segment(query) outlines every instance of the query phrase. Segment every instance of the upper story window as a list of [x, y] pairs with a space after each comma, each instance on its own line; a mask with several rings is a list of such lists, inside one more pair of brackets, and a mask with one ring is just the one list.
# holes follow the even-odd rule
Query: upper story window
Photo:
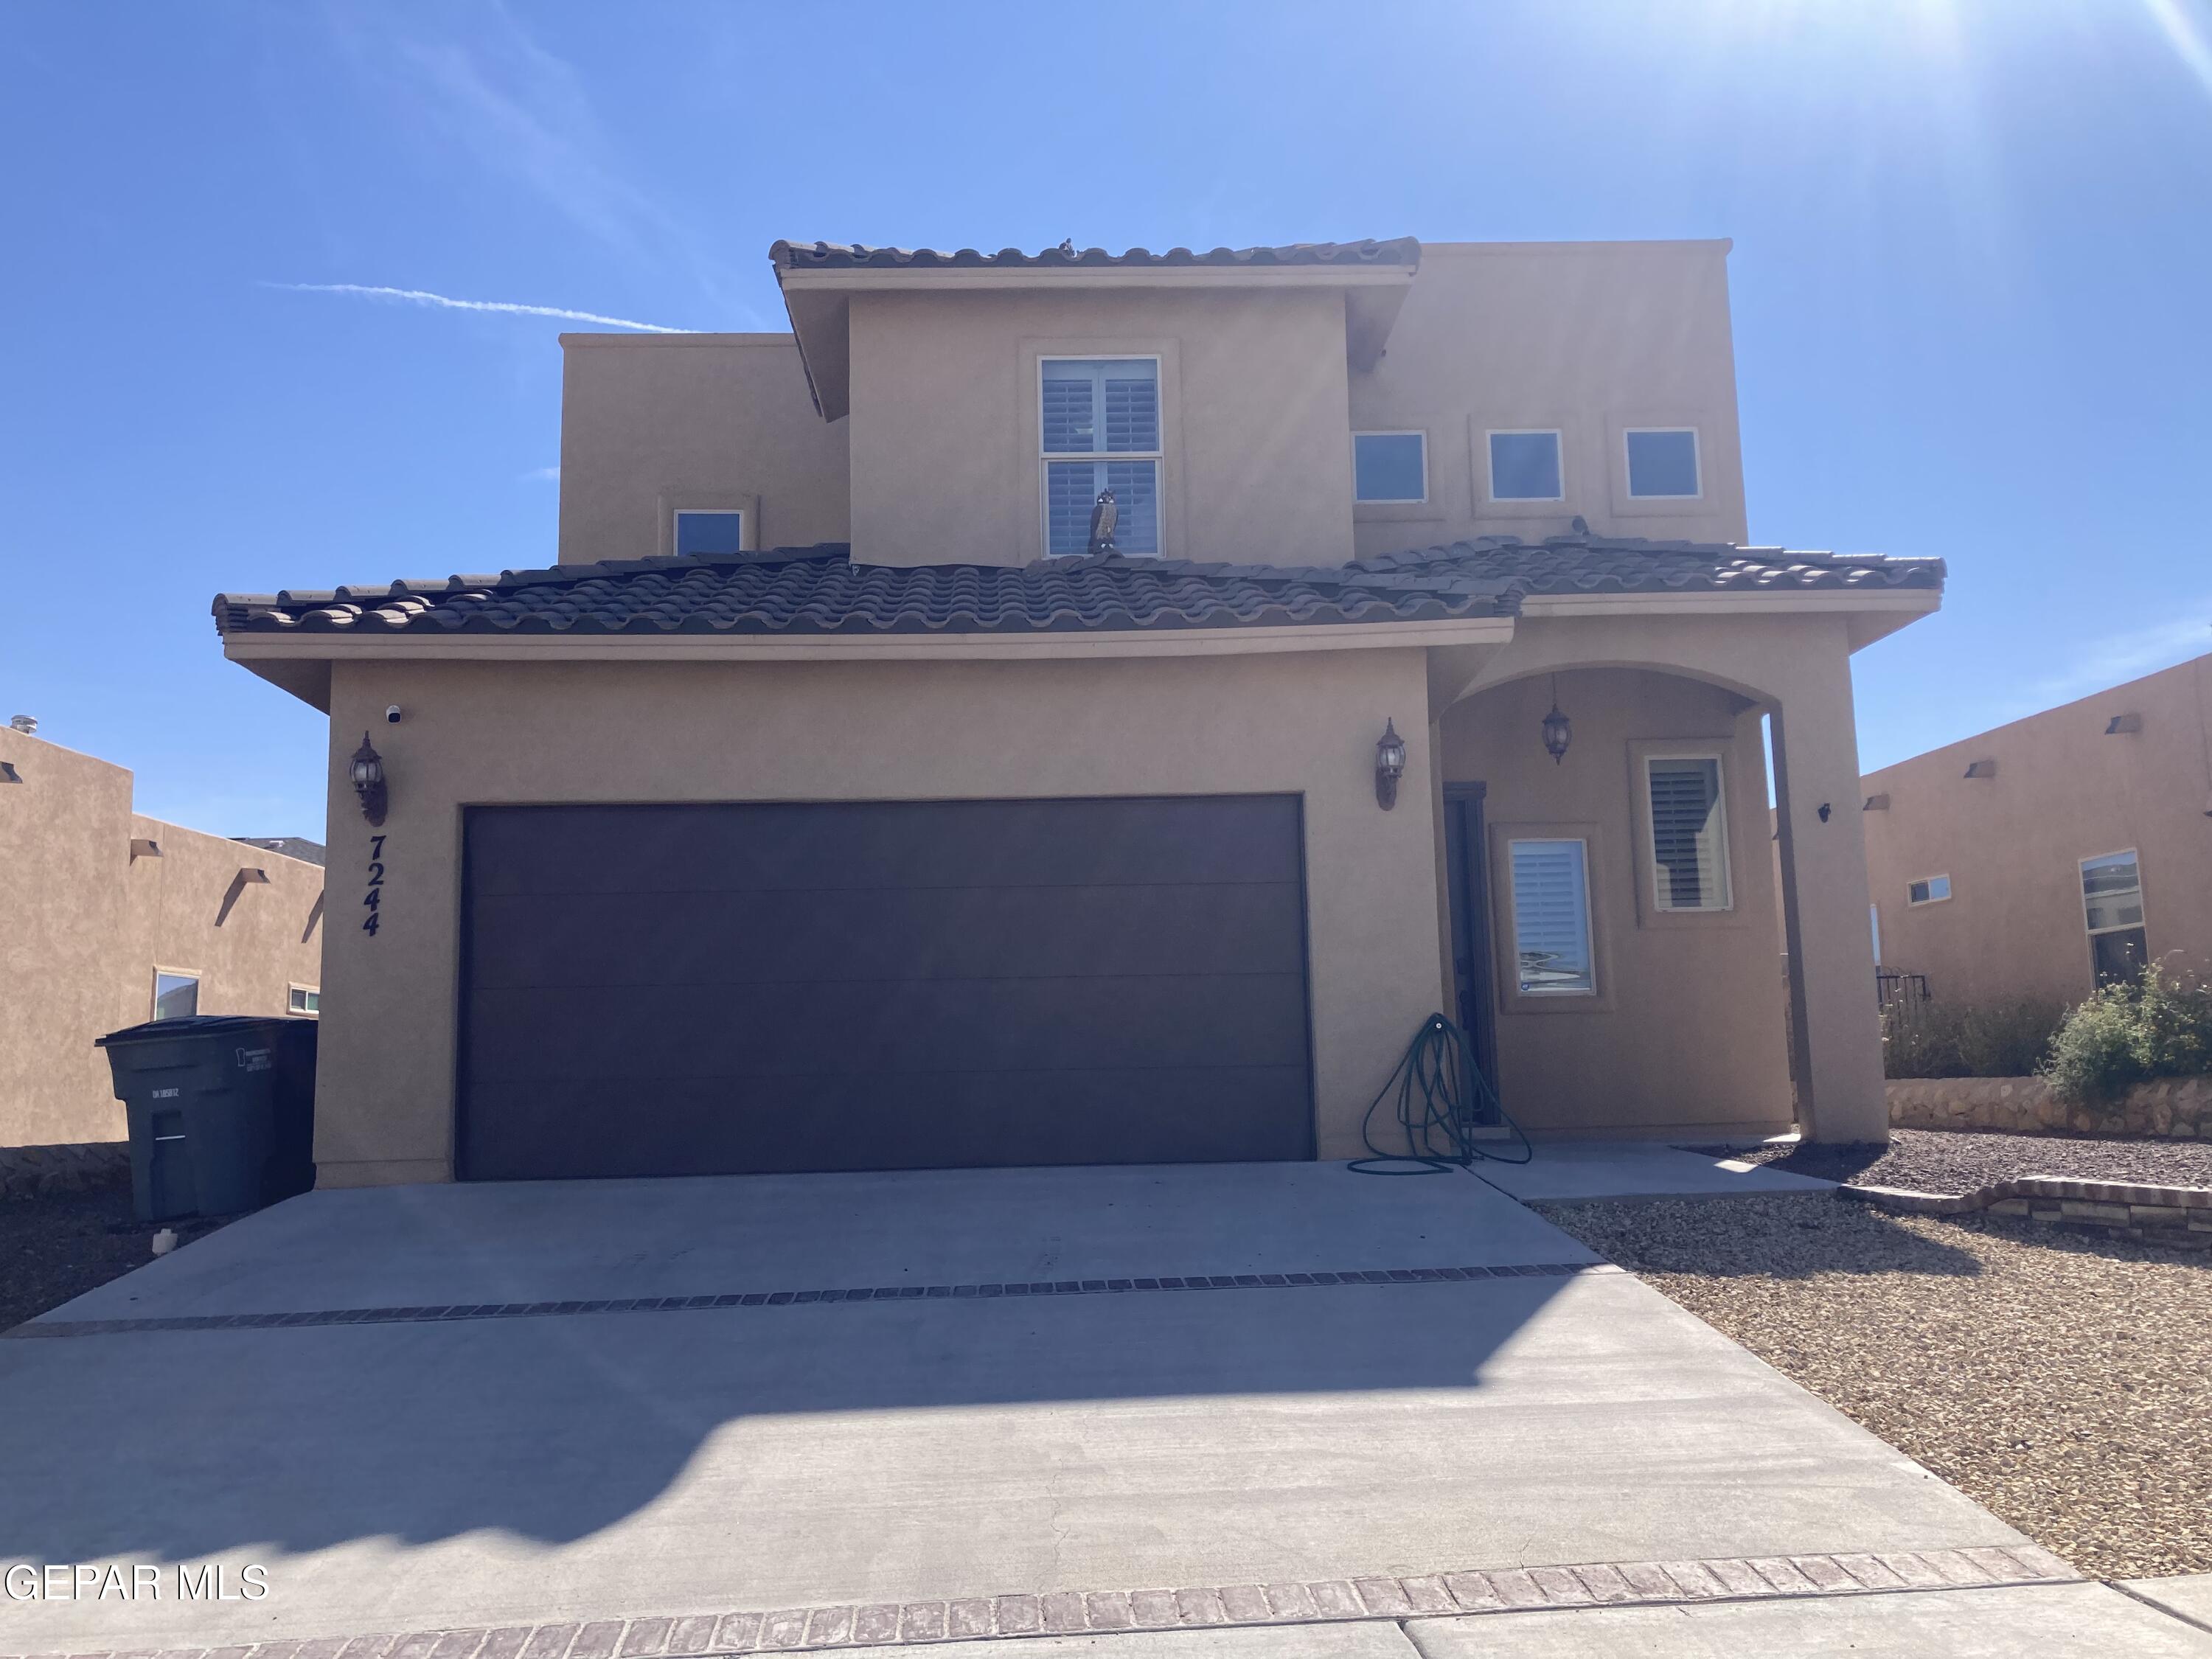
[[1698, 434], [1694, 428], [1630, 428], [1624, 434], [1629, 496], [1637, 498], [1694, 499], [1702, 495]]
[[1908, 882], [1908, 905], [1916, 906], [1948, 900], [1952, 896], [1950, 878], [1946, 873]]
[[678, 556], [733, 553], [743, 550], [744, 514], [740, 511], [678, 509], [674, 513], [674, 550]]
[[1554, 429], [1492, 431], [1487, 434], [1490, 499], [1493, 501], [1557, 501], [1565, 498], [1559, 432]]
[[1042, 360], [1041, 423], [1046, 549], [1050, 555], [1080, 555], [1091, 550], [1093, 516], [1102, 494], [1110, 491], [1114, 499], [1113, 548], [1127, 555], [1158, 553], [1162, 447], [1158, 359], [1146, 357]]
[[2080, 870], [2087, 926], [2091, 942], [2094, 969], [2099, 983], [2130, 977], [2142, 970], [2148, 960], [2147, 937], [2137, 854], [2133, 849], [2080, 861]]
[[1361, 502], [1420, 503], [1427, 500], [1425, 432], [1371, 432], [1354, 434], [1355, 500]]
[[1732, 907], [1720, 759], [1717, 756], [1652, 757], [1645, 761], [1656, 905], [1661, 910], [1723, 911]]
[[319, 988], [293, 984], [288, 988], [288, 1012], [299, 1015], [319, 1015]]

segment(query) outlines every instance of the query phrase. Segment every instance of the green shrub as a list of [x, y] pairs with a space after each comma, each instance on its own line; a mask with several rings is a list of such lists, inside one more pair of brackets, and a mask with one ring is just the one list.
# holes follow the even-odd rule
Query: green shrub
[[1960, 1012], [1955, 1041], [1965, 1075], [1975, 1077], [2024, 1077], [2038, 1072], [2067, 1012], [2058, 1003], [2040, 999], [2022, 998], [1989, 1005], [1969, 1006]]
[[2108, 1103], [2123, 1095], [2134, 1083], [2154, 1078], [2212, 1072], [2212, 988], [2191, 976], [2154, 963], [2137, 977], [2106, 986], [2070, 1012], [2052, 1041], [2049, 1058], [2041, 1073], [2062, 1100], [2078, 1104]]
[[1929, 1000], [1892, 1002], [1882, 1012], [1885, 1075], [1890, 1078], [2022, 1077], [2037, 1072], [2065, 1014], [2058, 1005], [2035, 999], [2020, 999], [1989, 1005], [1951, 1004]]

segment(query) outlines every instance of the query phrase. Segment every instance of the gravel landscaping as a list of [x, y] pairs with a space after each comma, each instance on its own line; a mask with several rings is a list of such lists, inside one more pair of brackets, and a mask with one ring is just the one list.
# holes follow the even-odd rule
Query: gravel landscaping
[[[124, 1184], [0, 1200], [0, 1331], [31, 1318], [152, 1261], [151, 1241], [161, 1224], [141, 1224], [133, 1216], [131, 1189]], [[219, 1220], [172, 1223], [182, 1242], [202, 1237], [222, 1224]]]
[[[1995, 1218], [1942, 1219], [1887, 1215], [1818, 1194], [1638, 1203], [1540, 1203], [1533, 1206], [2087, 1573], [2106, 1578], [2212, 1571], [2212, 1266], [2198, 1253], [2074, 1236]], [[2021, 1139], [1929, 1133], [1930, 1141]]]
[[1782, 1146], [1728, 1155], [1786, 1171], [1862, 1186], [1875, 1185], [1956, 1195], [1996, 1182], [2033, 1176], [2212, 1188], [2212, 1142], [1900, 1129], [1893, 1129], [1888, 1148]]

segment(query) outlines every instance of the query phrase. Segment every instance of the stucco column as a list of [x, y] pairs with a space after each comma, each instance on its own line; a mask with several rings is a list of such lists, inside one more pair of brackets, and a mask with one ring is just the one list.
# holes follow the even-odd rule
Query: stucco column
[[1801, 1128], [1808, 1142], [1887, 1142], [1888, 1131], [1869, 921], [1869, 892], [1863, 832], [1853, 699], [1846, 653], [1807, 653], [1772, 714], [1771, 730], [1784, 915]]

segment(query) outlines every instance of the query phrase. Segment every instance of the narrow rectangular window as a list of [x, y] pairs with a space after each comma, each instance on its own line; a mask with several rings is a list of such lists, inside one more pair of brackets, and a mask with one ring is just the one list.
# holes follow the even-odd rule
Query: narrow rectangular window
[[1559, 432], [1554, 430], [1494, 431], [1487, 434], [1490, 498], [1494, 501], [1559, 501], [1564, 497]]
[[1595, 994], [1586, 866], [1586, 843], [1579, 839], [1511, 840], [1508, 846], [1517, 983], [1522, 995]]
[[1112, 492], [1115, 513], [1110, 546], [1120, 553], [1152, 555], [1160, 551], [1160, 466], [1163, 454], [1158, 358], [1042, 359], [1040, 413], [1046, 551], [1052, 556], [1080, 555], [1091, 550], [1093, 516], [1103, 493]]
[[189, 1017], [198, 1013], [198, 977], [192, 975], [157, 970], [155, 976], [154, 1009], [152, 1018], [156, 1020]]
[[1719, 757], [1652, 757], [1646, 763], [1656, 902], [1661, 910], [1716, 911], [1729, 909], [1731, 900]]
[[289, 989], [288, 1012], [295, 1014], [319, 1014], [319, 992], [318, 988], [293, 984]]
[[1629, 495], [1639, 498], [1696, 498], [1702, 493], [1697, 430], [1686, 428], [1630, 429], [1625, 434]]
[[743, 550], [743, 514], [739, 510], [678, 510], [674, 515], [674, 552], [678, 556], [736, 553]]
[[1425, 433], [1418, 432], [1354, 433], [1355, 499], [1360, 502], [1418, 503], [1426, 501]]
[[1908, 904], [1916, 906], [1948, 900], [1952, 896], [1950, 878], [1946, 874], [1908, 882]]
[[2100, 984], [2130, 977], [2142, 971], [2148, 961], [2147, 933], [2137, 854], [2133, 849], [2080, 861], [2086, 924], [2090, 937], [2094, 975]]

